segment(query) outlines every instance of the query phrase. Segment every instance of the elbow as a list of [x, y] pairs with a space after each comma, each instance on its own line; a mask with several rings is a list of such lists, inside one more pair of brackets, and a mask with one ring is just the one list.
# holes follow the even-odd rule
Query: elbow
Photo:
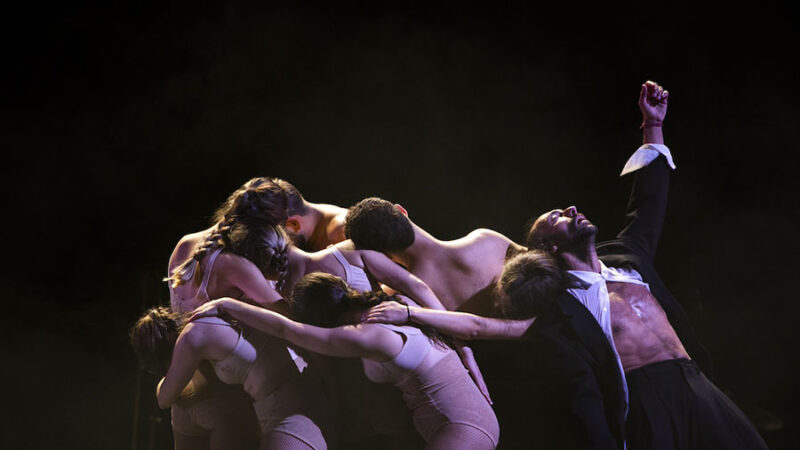
[[156, 396], [157, 404], [160, 409], [166, 409], [170, 407], [174, 403], [174, 399], [170, 399], [166, 393], [162, 388], [165, 378], [162, 378], [158, 384], [156, 388]]
[[156, 393], [156, 403], [158, 403], [158, 407], [162, 409], [166, 409], [170, 407], [175, 402], [170, 399], [168, 399], [166, 395], [162, 395], [160, 391]]
[[484, 333], [483, 324], [479, 317], [473, 317], [469, 322], [469, 326], [459, 338], [463, 340], [474, 340], [480, 338]]

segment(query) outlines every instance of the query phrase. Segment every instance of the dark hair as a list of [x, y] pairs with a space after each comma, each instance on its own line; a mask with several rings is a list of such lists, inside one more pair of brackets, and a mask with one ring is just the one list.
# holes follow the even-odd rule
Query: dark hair
[[216, 225], [212, 231], [208, 234], [204, 242], [196, 248], [192, 256], [176, 268], [172, 275], [162, 280], [169, 282], [173, 288], [181, 285], [192, 279], [196, 272], [200, 273], [201, 268], [199, 263], [207, 252], [225, 246], [229, 244], [228, 234], [235, 225], [242, 223], [252, 227], [265, 226], [274, 226], [282, 223], [287, 219], [288, 196], [282, 188], [271, 180], [263, 177], [258, 177], [250, 180], [231, 194], [215, 213], [214, 218]]
[[266, 278], [276, 280], [276, 288], [280, 290], [284, 286], [288, 274], [289, 266], [287, 236], [281, 227], [274, 225], [242, 220], [233, 224], [224, 238], [225, 245], [228, 250], [251, 261], [259, 268]]
[[184, 325], [183, 315], [164, 307], [156, 307], [147, 311], [136, 323], [129, 332], [129, 340], [140, 364], [147, 371], [158, 376], [165, 376], [171, 361], [175, 342]]
[[[341, 278], [327, 273], [316, 272], [305, 275], [295, 286], [289, 304], [293, 317], [301, 322], [320, 327], [331, 328], [340, 326], [339, 315], [351, 311], [365, 310], [386, 301], [400, 301], [396, 295], [389, 295], [380, 290], [359, 292], [350, 288]], [[445, 338], [433, 329], [425, 326], [418, 326], [426, 336], [436, 344], [444, 347], [450, 345], [449, 339]]]
[[558, 294], [566, 288], [564, 272], [557, 259], [542, 250], [532, 250], [516, 255], [505, 263], [498, 285], [499, 291], [496, 303], [506, 316], [518, 318], [529, 318], [538, 314], [550, 304]]
[[526, 234], [525, 239], [525, 244], [528, 249], [533, 250], [545, 250], [547, 246], [547, 242], [541, 234], [536, 226], [538, 220], [533, 218], [530, 222], [530, 226]]
[[221, 222], [230, 217], [239, 218], [245, 218], [275, 225], [282, 224], [288, 216], [289, 201], [287, 192], [281, 186], [271, 179], [264, 177], [257, 177], [249, 180], [231, 194], [228, 198], [216, 211], [213, 219], [215, 223]]
[[288, 207], [287, 216], [300, 215], [305, 215], [308, 209], [304, 198], [295, 186], [285, 180], [275, 177], [269, 179], [283, 189], [287, 196], [288, 202]]
[[357, 248], [375, 250], [383, 253], [403, 250], [412, 245], [415, 239], [413, 227], [407, 217], [400, 212], [391, 202], [375, 197], [362, 200], [348, 209], [346, 217], [344, 230], [345, 236], [353, 241]]

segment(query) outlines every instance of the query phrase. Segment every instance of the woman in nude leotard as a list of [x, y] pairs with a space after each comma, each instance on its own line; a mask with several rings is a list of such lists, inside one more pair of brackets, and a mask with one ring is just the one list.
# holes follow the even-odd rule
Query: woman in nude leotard
[[251, 398], [264, 434], [260, 449], [326, 449], [332, 438], [330, 407], [323, 392], [320, 376], [308, 367], [302, 373], [290, 358], [277, 359], [276, 354], [286, 353], [286, 343], [245, 326], [236, 327], [218, 318], [207, 318], [187, 324], [185, 315], [159, 307], [148, 311], [132, 329], [132, 341], [142, 363], [152, 371], [161, 372], [166, 368], [166, 374], [157, 387], [157, 400], [160, 407], [167, 407], [177, 400], [183, 391], [194, 389], [192, 378], [197, 368], [207, 362], [219, 379], [228, 384], [241, 384]]
[[499, 427], [493, 411], [472, 381], [453, 350], [428, 338], [420, 328], [358, 323], [368, 308], [386, 300], [395, 300], [382, 292], [359, 292], [349, 288], [343, 280], [330, 274], [314, 273], [307, 276], [296, 285], [292, 301], [292, 312], [301, 323], [295, 322], [281, 315], [231, 299], [222, 299], [210, 302], [199, 308], [191, 320], [220, 316], [233, 318], [267, 333], [287, 340], [315, 352], [340, 357], [362, 357], [365, 373], [373, 382], [393, 384], [401, 390], [408, 408], [412, 410], [415, 426], [426, 441], [428, 449], [492, 449], [496, 447], [499, 434]]
[[[176, 247], [170, 259], [168, 280], [172, 308], [177, 313], [188, 312], [212, 298], [227, 296], [249, 300], [270, 307], [275, 307], [282, 296], [274, 290], [260, 269], [250, 261], [226, 250], [227, 237], [233, 226], [243, 220], [262, 223], [279, 223], [286, 219], [287, 197], [282, 188], [267, 178], [253, 178], [233, 193], [215, 214], [215, 224], [207, 230], [185, 236]], [[221, 442], [221, 448], [234, 448], [233, 440], [227, 436], [250, 436], [250, 426], [244, 427], [239, 423], [255, 422], [252, 400], [239, 389], [235, 390], [220, 382], [211, 370], [197, 370], [192, 377], [192, 384], [198, 392], [196, 401], [178, 401], [172, 405], [174, 438], [177, 448], [218, 447], [214, 442]], [[265, 345], [259, 353], [259, 358], [271, 361], [270, 367], [279, 373], [295, 358], [299, 366], [304, 362], [282, 345]], [[205, 386], [198, 386], [197, 380], [210, 380]], [[262, 377], [266, 380], [279, 379], [278, 375]]]

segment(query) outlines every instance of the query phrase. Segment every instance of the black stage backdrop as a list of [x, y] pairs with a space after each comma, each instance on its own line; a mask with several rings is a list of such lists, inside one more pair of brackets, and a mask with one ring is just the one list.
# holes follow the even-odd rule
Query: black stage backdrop
[[[477, 227], [489, 227], [520, 241], [526, 220], [550, 208], [575, 204], [600, 226], [602, 239], [620, 228], [630, 181], [616, 176], [640, 139], [637, 99], [640, 84], [649, 78], [663, 83], [671, 93], [665, 136], [678, 164], [658, 259], [661, 275], [686, 308], [715, 361], [717, 383], [751, 411], [768, 410], [784, 421], [783, 430], [762, 432], [772, 448], [787, 448], [799, 439], [796, 393], [798, 255], [796, 186], [798, 101], [796, 14], [751, 4], [743, 11], [644, 6], [628, 10], [567, 5], [559, 14], [521, 3], [475, 6], [452, 3], [431, 8], [404, 6], [233, 6], [216, 4], [127, 6], [104, 1], [99, 6], [32, 5], [4, 10], [2, 33], [3, 268], [4, 448], [165, 448], [170, 446], [167, 415], [153, 415], [153, 380], [138, 376], [126, 331], [145, 307], [168, 300], [161, 281], [171, 249], [182, 234], [204, 228], [214, 208], [250, 176], [271, 175], [291, 180], [310, 200], [347, 206], [371, 194], [404, 204], [415, 221], [442, 239], [458, 237]], [[527, 448], [527, 444], [506, 442], [507, 448]]]

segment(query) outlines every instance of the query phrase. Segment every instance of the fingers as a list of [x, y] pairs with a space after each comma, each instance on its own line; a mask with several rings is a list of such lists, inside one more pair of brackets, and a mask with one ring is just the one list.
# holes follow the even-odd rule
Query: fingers
[[642, 106], [646, 100], [647, 96], [647, 88], [646, 84], [642, 84], [639, 100], [639, 105]]
[[199, 313], [195, 313], [187, 320], [190, 322], [195, 321], [193, 320], [199, 319], [205, 317], [210, 317], [208, 316], [210, 315], [205, 312], [197, 312]]
[[657, 83], [649, 80], [642, 85], [639, 102], [640, 106], [657, 106], [666, 103], [670, 93]]
[[384, 314], [382, 313], [384, 304], [379, 304], [369, 309], [366, 313], [362, 315], [362, 322], [369, 323], [384, 323], [389, 318]]
[[197, 308], [193, 313], [188, 320], [190, 322], [200, 318], [209, 317], [219, 317], [220, 311], [216, 304], [212, 305], [208, 303]]
[[490, 405], [493, 405], [493, 401], [489, 393], [488, 388], [485, 384], [482, 383], [479, 387], [479, 389], [484, 397]]

